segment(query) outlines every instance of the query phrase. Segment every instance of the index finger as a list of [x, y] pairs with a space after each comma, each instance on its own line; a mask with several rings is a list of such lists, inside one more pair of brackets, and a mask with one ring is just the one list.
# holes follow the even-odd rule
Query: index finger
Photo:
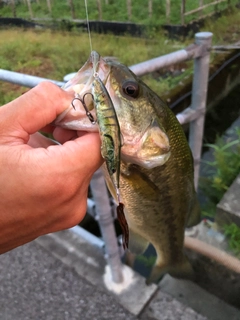
[[53, 83], [44, 81], [18, 98], [4, 106], [0, 108], [0, 112], [4, 112], [3, 122], [1, 128], [8, 131], [11, 130], [15, 130], [24, 132], [28, 134], [32, 134], [54, 121], [58, 115], [68, 108], [74, 95], [65, 91], [60, 88]]

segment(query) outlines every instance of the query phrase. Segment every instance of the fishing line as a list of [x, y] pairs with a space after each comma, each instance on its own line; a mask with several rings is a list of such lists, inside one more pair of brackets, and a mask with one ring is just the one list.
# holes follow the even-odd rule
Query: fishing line
[[85, 4], [86, 17], [87, 23], [87, 27], [89, 39], [91, 53], [93, 51], [92, 48], [92, 42], [91, 37], [90, 26], [89, 22], [88, 9], [87, 0], [84, 0]]

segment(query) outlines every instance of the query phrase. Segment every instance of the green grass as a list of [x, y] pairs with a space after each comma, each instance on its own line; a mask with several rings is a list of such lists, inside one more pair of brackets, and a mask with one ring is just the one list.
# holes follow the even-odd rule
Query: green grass
[[227, 141], [222, 138], [218, 139], [215, 144], [207, 144], [206, 146], [210, 147], [213, 151], [214, 156], [214, 160], [212, 161], [205, 162], [207, 166], [208, 177], [201, 178], [200, 183], [200, 187], [203, 192], [207, 198], [207, 202], [205, 208], [203, 208], [203, 215], [208, 216], [214, 217], [215, 213], [216, 205], [217, 205], [236, 177], [240, 172], [240, 128], [236, 129], [237, 137], [235, 140]]
[[[62, 80], [65, 74], [76, 71], [81, 67], [86, 60], [90, 52], [90, 47], [87, 33], [77, 30], [70, 32], [66, 32], [31, 30], [27, 31], [22, 29], [0, 29], [0, 68], [6, 69], [57, 80]], [[116, 56], [123, 63], [127, 65], [131, 65], [162, 55], [181, 49], [193, 42], [191, 38], [175, 40], [168, 39], [162, 30], [156, 32], [152, 32], [150, 36], [145, 38], [134, 38], [126, 35], [125, 37], [121, 36], [91, 34], [92, 38], [93, 49], [97, 51], [104, 56]], [[239, 23], [240, 19], [240, 11], [235, 9], [231, 16], [223, 16], [215, 22], [208, 21], [207, 25], [202, 30], [209, 30], [214, 33], [213, 44], [228, 44], [236, 40], [240, 35]], [[170, 72], [163, 76], [158, 73], [144, 76], [143, 79], [152, 89], [160, 95], [164, 94], [177, 86], [187, 77], [192, 77], [192, 69], [193, 61], [188, 62], [174, 67], [180, 70], [183, 68], [187, 70], [176, 77], [172, 77]], [[1, 82], [0, 85], [0, 104], [3, 104], [16, 97], [27, 89]], [[211, 63], [214, 63], [217, 54], [211, 56]]]
[[[0, 67], [6, 69], [58, 80], [62, 80], [65, 74], [76, 71], [81, 67], [86, 60], [90, 52], [90, 48], [88, 35], [80, 30], [73, 30], [72, 32], [37, 31], [32, 30], [28, 31], [21, 29], [13, 30], [0, 29]], [[130, 65], [181, 49], [193, 42], [191, 38], [175, 40], [168, 39], [161, 29], [157, 31], [153, 28], [149, 32], [148, 37], [142, 38], [134, 38], [126, 35], [125, 37], [121, 36], [91, 34], [92, 38], [93, 49], [97, 51], [103, 56], [116, 56], [123, 64]], [[215, 23], [210, 19], [202, 30], [212, 31], [214, 35], [213, 44], [228, 44], [235, 41], [239, 38], [240, 34], [239, 24], [240, 18], [240, 11], [235, 9], [231, 14], [220, 18]], [[187, 78], [191, 81], [192, 75], [192, 68], [193, 62], [190, 61], [173, 68], [180, 70], [185, 69], [187, 70], [176, 77], [172, 77], [170, 71], [165, 75], [158, 73], [144, 76], [143, 79], [152, 89], [160, 95], [165, 94], [177, 86]], [[27, 89], [5, 83], [0, 83], [0, 104], [3, 104], [16, 97]], [[57, 17], [57, 11], [62, 13], [62, 17], [71, 13], [67, 5], [67, 1], [54, 1], [52, 16]], [[38, 10], [38, 15], [47, 17], [49, 14], [46, 5], [46, 1], [40, 0], [41, 8], [45, 5], [45, 9]], [[85, 15], [84, 1], [80, 2], [75, 2], [77, 11], [79, 15]], [[4, 6], [0, 8], [0, 15], [5, 16], [9, 16], [11, 12], [11, 6]], [[27, 8], [22, 4], [17, 6], [17, 15], [29, 14]], [[97, 3], [89, 0], [88, 4], [91, 15], [95, 12], [90, 8]], [[118, 20], [118, 11], [111, 15], [115, 20]], [[144, 3], [146, 8], [146, 2], [142, 0], [138, 2], [140, 8]], [[212, 54], [211, 63], [214, 63], [216, 56]], [[120, 1], [120, 7], [125, 5], [126, 1]], [[33, 8], [38, 6], [36, 3], [32, 2]], [[154, 25], [154, 17], [150, 22]], [[154, 6], [159, 2], [153, 2]], [[93, 20], [93, 15], [89, 17]], [[133, 1], [133, 5], [137, 4]]]
[[[214, 218], [216, 213], [216, 206], [220, 201], [224, 194], [240, 172], [240, 127], [235, 130], [237, 138], [227, 141], [222, 138], [218, 139], [215, 144], [208, 144], [207, 146], [214, 150], [214, 161], [205, 162], [208, 167], [208, 172], [209, 176], [200, 179], [200, 188], [206, 196], [206, 202], [202, 209], [202, 215], [206, 217]], [[240, 229], [235, 223], [221, 227], [228, 240], [228, 244], [230, 249], [236, 256], [240, 258]]]
[[[128, 17], [126, 0], [119, 1], [115, 0], [110, 0], [108, 5], [105, 1], [101, 1], [102, 9], [102, 19], [112, 21], [126, 21], [130, 20], [133, 22], [147, 24], [158, 25], [166, 23], [166, 1], [152, 0], [152, 16], [149, 18], [148, 9], [148, 0], [144, 0], [132, 1], [131, 10], [132, 13], [130, 18]], [[63, 0], [51, 1], [51, 13], [48, 8], [46, 0], [39, 0], [40, 5], [35, 1], [31, 1], [33, 16], [38, 18], [71, 19], [71, 12], [67, 1]], [[181, 0], [171, 0], [170, 22], [174, 24], [180, 24], [181, 20]], [[84, 1], [75, 0], [73, 2], [75, 10], [75, 18], [86, 20], [85, 3]], [[87, 0], [88, 8], [89, 20], [99, 20], [99, 12], [96, 0]], [[26, 18], [30, 18], [28, 6], [21, 1], [18, 1], [16, 5], [16, 13], [17, 17]], [[227, 2], [224, 2], [217, 5], [210, 6], [202, 11], [202, 15], [206, 15], [227, 8]], [[5, 17], [9, 17], [13, 16], [12, 6], [8, 5], [1, 6], [0, 16]], [[190, 1], [186, 1], [186, 12], [198, 8], [199, 0], [192, 0]], [[185, 17], [185, 22], [188, 22], [194, 19], [199, 19], [199, 12]], [[204, 4], [212, 3], [215, 0], [205, 0]], [[236, 4], [239, 0], [231, 0], [232, 5]]]
[[[30, 30], [26, 31], [17, 29], [0, 30], [0, 68], [62, 81], [64, 75], [68, 73], [77, 71], [84, 63], [87, 59], [90, 53], [89, 39], [87, 33], [78, 31], [70, 32], [38, 31]], [[115, 56], [123, 63], [127, 65], [131, 65], [172, 51], [175, 44], [181, 49], [185, 45], [179, 41], [170, 41], [166, 44], [164, 35], [159, 35], [159, 40], [143, 38], [121, 37], [110, 35], [101, 35], [92, 33], [92, 42], [94, 50], [100, 52], [102, 56]], [[0, 85], [0, 104], [5, 103], [21, 94], [25, 89], [1, 82]], [[161, 95], [161, 89], [160, 82], [149, 76], [148, 84]], [[165, 45], [159, 45], [162, 41]]]
[[[36, 31], [25, 31], [21, 29], [15, 30], [6, 30], [0, 29], [0, 64], [1, 68], [59, 80], [61, 80], [65, 74], [78, 70], [86, 60], [90, 52], [89, 38], [87, 34], [78, 30], [74, 30], [70, 32]], [[184, 48], [193, 41], [191, 38], [186, 39], [172, 40], [167, 38], [163, 30], [154, 31], [154, 27], [147, 38], [135, 38], [128, 36], [123, 37], [110, 35], [99, 35], [92, 33], [92, 39], [93, 49], [98, 51], [102, 56], [115, 56], [123, 63], [127, 65], [131, 65], [174, 51]], [[214, 44], [227, 44], [232, 42], [240, 36], [239, 26], [240, 14], [239, 10], [234, 10], [230, 16], [224, 16], [213, 23], [210, 19], [204, 29], [213, 32], [214, 36], [213, 41]], [[176, 77], [172, 77], [170, 72], [163, 76], [159, 74], [147, 75], [142, 78], [150, 87], [160, 95], [169, 91], [180, 84], [185, 78], [190, 77], [191, 82], [193, 61], [190, 61], [174, 68], [181, 69], [183, 68], [187, 70]], [[22, 93], [25, 89], [11, 85], [0, 83], [0, 104], [5, 103]], [[55, 1], [53, 8], [64, 13], [68, 11], [67, 1]], [[24, 4], [17, 6], [17, 12], [24, 14], [28, 12], [25, 5], [25, 11], [20, 11]], [[5, 9], [11, 10], [10, 6], [4, 6], [0, 10], [2, 16]], [[78, 14], [85, 8], [80, 9], [80, 5], [84, 7], [84, 3], [76, 2], [79, 6]], [[90, 0], [88, 3], [89, 9], [96, 3]], [[39, 15], [48, 14], [47, 7], [45, 11], [39, 11]], [[46, 6], [46, 1], [40, 0], [41, 6]], [[117, 15], [113, 14], [114, 20], [118, 19]], [[212, 55], [212, 64], [216, 56]], [[139, 5], [146, 3], [142, 0]], [[33, 7], [38, 5], [33, 2]], [[121, 5], [125, 4], [124, 0]]]
[[151, 256], [137, 255], [136, 257], [136, 261], [137, 261], [146, 267], [151, 268], [152, 268], [156, 261], [156, 255]]
[[224, 232], [228, 239], [229, 248], [236, 254], [236, 256], [240, 258], [240, 229], [236, 224], [232, 223], [233, 224], [225, 225], [224, 228]]

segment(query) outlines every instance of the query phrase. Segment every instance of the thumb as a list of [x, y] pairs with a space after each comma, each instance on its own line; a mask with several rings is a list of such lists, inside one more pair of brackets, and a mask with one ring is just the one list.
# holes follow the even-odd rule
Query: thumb
[[4, 106], [0, 110], [1, 114], [0, 121], [0, 134], [3, 133], [5, 137], [9, 132], [11, 137], [18, 138], [25, 143], [29, 140], [29, 135], [34, 133], [53, 121], [63, 111], [68, 108], [73, 98], [72, 94], [63, 90], [51, 82], [42, 82], [34, 88], [18, 98]]

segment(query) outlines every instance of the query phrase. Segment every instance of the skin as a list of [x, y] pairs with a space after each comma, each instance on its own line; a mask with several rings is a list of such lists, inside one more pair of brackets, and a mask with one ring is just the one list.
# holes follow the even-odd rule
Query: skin
[[[31, 241], [39, 236], [71, 227], [79, 223], [85, 215], [88, 188], [92, 175], [102, 163], [100, 151], [100, 141], [98, 133], [86, 133], [57, 128], [50, 125], [58, 115], [68, 107], [72, 100], [73, 96], [49, 82], [43, 82], [15, 100], [0, 108], [0, 235], [0, 253], [6, 252], [16, 247]], [[53, 133], [54, 138], [64, 145], [54, 145], [54, 142], [40, 134], [39, 130]]]

